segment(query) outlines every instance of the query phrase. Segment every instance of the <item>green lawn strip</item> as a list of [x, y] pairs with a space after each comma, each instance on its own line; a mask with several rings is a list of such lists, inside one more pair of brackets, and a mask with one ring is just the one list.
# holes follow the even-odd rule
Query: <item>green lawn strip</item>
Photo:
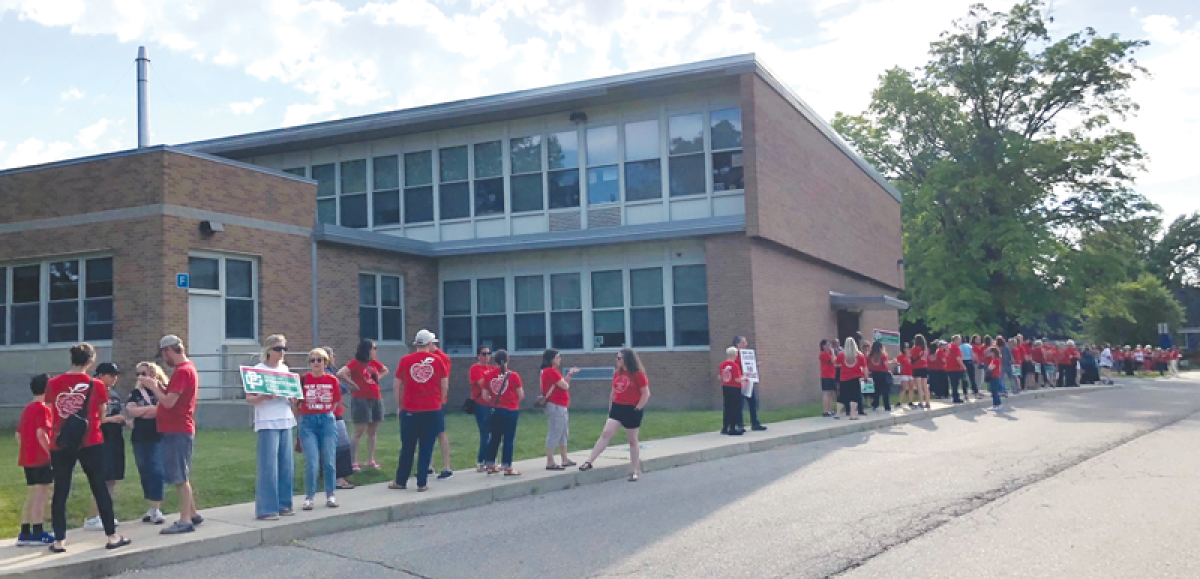
[[[199, 509], [254, 501], [256, 435], [251, 430], [202, 430], [197, 434], [192, 474]], [[641, 431], [642, 441], [668, 438], [719, 430], [722, 411], [652, 411], [648, 412]], [[458, 477], [475, 467], [478, 436], [474, 418], [459, 411], [450, 411], [447, 417], [447, 427], [452, 445], [452, 463]], [[0, 536], [15, 536], [26, 491], [23, 472], [12, 460], [10, 468], [0, 469]], [[388, 481], [394, 474], [400, 445], [396, 418], [390, 417], [379, 428], [377, 456], [383, 467], [382, 471], [367, 468], [350, 478], [356, 485]], [[547, 426], [546, 415], [540, 411], [524, 410], [521, 415], [514, 452], [516, 461], [543, 456]], [[119, 520], [139, 519], [146, 509], [134, 460], [127, 441], [126, 479], [117, 484], [116, 513]], [[607, 413], [592, 411], [574, 411], [571, 416], [570, 450], [577, 451], [591, 448], [603, 427]], [[91, 497], [81, 470], [77, 467], [68, 509], [69, 527], [78, 527], [90, 508]], [[768, 423], [820, 415], [820, 404], [801, 406], [760, 412], [760, 418]], [[303, 454], [296, 458], [295, 494], [303, 494]], [[0, 444], [0, 455], [16, 458], [16, 438], [5, 438]], [[163, 511], [169, 513], [177, 511], [174, 489], [168, 488]], [[353, 490], [340, 493], [341, 502], [353, 501]], [[434, 468], [440, 470], [442, 462], [440, 451], [435, 450]], [[618, 433], [613, 445], [626, 444], [623, 433]], [[360, 460], [367, 461], [364, 439], [360, 452]], [[45, 517], [49, 531], [49, 506]], [[247, 517], [254, 516], [248, 507]]]

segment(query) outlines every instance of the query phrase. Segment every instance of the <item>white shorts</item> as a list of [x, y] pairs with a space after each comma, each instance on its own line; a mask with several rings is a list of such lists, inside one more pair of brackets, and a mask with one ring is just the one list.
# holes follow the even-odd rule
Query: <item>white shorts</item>
[[900, 383], [904, 384], [903, 383], [911, 381], [914, 377], [906, 375], [900, 375], [899, 378]]

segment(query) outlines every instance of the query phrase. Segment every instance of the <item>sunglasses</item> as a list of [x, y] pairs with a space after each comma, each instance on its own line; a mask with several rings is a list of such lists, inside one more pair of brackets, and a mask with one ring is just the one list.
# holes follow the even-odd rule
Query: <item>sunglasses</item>
[[153, 375], [152, 374], [145, 372], [137, 372], [137, 376], [140, 377], [150, 377]]
[[276, 346], [271, 348], [272, 351], [279, 352], [286, 352], [290, 349], [289, 348], [285, 346]]
[[310, 358], [308, 361], [310, 364], [323, 363], [326, 361], [324, 359], [316, 358]]
[[482, 352], [478, 355], [481, 357], [486, 357], [491, 355], [491, 353], [489, 352]]

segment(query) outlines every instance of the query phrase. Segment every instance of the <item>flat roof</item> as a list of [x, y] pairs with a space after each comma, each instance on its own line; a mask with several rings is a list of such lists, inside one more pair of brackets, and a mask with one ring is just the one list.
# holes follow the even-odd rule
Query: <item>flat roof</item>
[[216, 163], [227, 165], [307, 183], [316, 183], [312, 179], [298, 176], [278, 170], [234, 160], [228, 158], [170, 145], [157, 145], [153, 146], [124, 150], [33, 165], [0, 170], [0, 177], [53, 169], [138, 155], [160, 152], [168, 152], [206, 160]]

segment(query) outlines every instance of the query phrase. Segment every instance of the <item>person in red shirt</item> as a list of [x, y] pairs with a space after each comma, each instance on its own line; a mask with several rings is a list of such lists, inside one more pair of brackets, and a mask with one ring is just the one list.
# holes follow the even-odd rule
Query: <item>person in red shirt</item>
[[835, 358], [835, 365], [840, 369], [839, 400], [850, 420], [857, 420], [859, 415], [865, 414], [862, 408], [861, 380], [867, 373], [867, 365], [866, 356], [859, 352], [857, 344], [853, 338], [847, 337], [844, 343], [843, 351]]
[[1034, 381], [1038, 386], [1046, 385], [1047, 380], [1046, 371], [1047, 366], [1044, 346], [1042, 340], [1034, 340], [1028, 347], [1029, 358], [1035, 366]]
[[989, 410], [994, 411], [1000, 411], [1002, 404], [1001, 393], [1004, 389], [1002, 378], [1002, 358], [999, 350], [996, 346], [991, 346], [986, 350], [985, 363], [988, 389], [992, 397], [993, 405]]
[[949, 397], [949, 383], [944, 364], [946, 351], [945, 342], [938, 340], [934, 340], [926, 354], [926, 360], [929, 373], [929, 382], [931, 391], [934, 398], [939, 399], [943, 399]]
[[903, 407], [907, 399], [909, 408], [914, 408], [918, 407], [917, 399], [917, 394], [914, 389], [914, 384], [912, 376], [913, 369], [910, 354], [911, 345], [907, 342], [903, 342], [900, 347], [900, 352], [896, 360], [899, 367], [899, 379], [902, 389], [897, 406]]
[[872, 411], [878, 411], [880, 398], [882, 397], [885, 412], [891, 412], [891, 406], [890, 395], [892, 383], [889, 365], [890, 361], [882, 342], [876, 341], [871, 346], [870, 353], [867, 357], [867, 367], [874, 385], [874, 392], [872, 396]]
[[305, 459], [304, 483], [306, 499], [302, 510], [312, 510], [316, 487], [318, 471], [323, 473], [327, 507], [334, 508], [339, 506], [335, 496], [337, 428], [333, 410], [341, 405], [341, 391], [339, 379], [325, 371], [329, 361], [327, 353], [321, 348], [315, 348], [308, 353], [309, 372], [302, 377], [302, 398], [293, 401], [295, 412], [300, 417], [299, 428], [299, 439]]
[[973, 334], [970, 340], [970, 345], [972, 352], [972, 364], [968, 366], [973, 380], [972, 387], [977, 399], [979, 395], [978, 385], [982, 385], [986, 389], [986, 373], [983, 367], [983, 361], [985, 357], [982, 342], [982, 337], [978, 334]]
[[444, 411], [443, 406], [448, 394], [448, 372], [439, 357], [435, 354], [437, 339], [433, 332], [423, 329], [416, 334], [414, 341], [415, 351], [400, 359], [394, 378], [394, 391], [400, 419], [401, 448], [396, 475], [388, 485], [389, 489], [406, 489], [408, 480], [413, 473], [413, 458], [417, 456], [416, 477], [419, 493], [428, 490], [427, 478], [434, 445], [437, 439], [439, 423], [444, 423]]
[[1168, 353], [1168, 358], [1170, 371], [1173, 376], [1180, 376], [1179, 365], [1179, 361], [1182, 357], [1178, 346], [1173, 346]]
[[638, 440], [638, 434], [644, 415], [644, 409], [651, 396], [648, 379], [641, 361], [632, 348], [624, 348], [618, 353], [613, 378], [609, 414], [600, 437], [594, 446], [588, 460], [580, 465], [579, 470], [586, 471], [593, 468], [593, 462], [606, 448], [611, 439], [621, 427], [625, 428], [630, 448], [631, 472], [627, 480], [634, 483], [640, 479], [640, 450]]
[[1059, 385], [1066, 387], [1078, 386], [1077, 378], [1076, 365], [1079, 359], [1080, 355], [1073, 340], [1068, 340], [1065, 347], [1058, 353], [1058, 363], [1060, 375], [1059, 380]]
[[822, 339], [819, 344], [820, 351], [819, 357], [821, 388], [823, 396], [823, 416], [837, 418], [835, 397], [838, 388], [837, 371], [834, 364], [835, 354], [832, 341]]
[[909, 352], [910, 359], [912, 363], [914, 388], [922, 401], [918, 404], [926, 409], [930, 409], [930, 392], [928, 380], [929, 375], [928, 364], [926, 357], [927, 344], [925, 337], [921, 333], [914, 336], [914, 345]]
[[[540, 378], [541, 392], [548, 420], [546, 444], [547, 470], [562, 470], [576, 464], [568, 458], [569, 427], [570, 383], [572, 377], [579, 372], [579, 368], [571, 368], [564, 377], [561, 370], [562, 358], [557, 349], [546, 349], [543, 354]], [[555, 451], [561, 454], [561, 464], [556, 464], [554, 460]]]
[[718, 378], [722, 384], [723, 404], [723, 422], [721, 434], [726, 435], [744, 435], [745, 431], [741, 426], [742, 389], [748, 380], [743, 374], [741, 367], [737, 360], [739, 356], [739, 350], [735, 345], [726, 349], [726, 361], [719, 365], [718, 372]]
[[[444, 420], [445, 411], [448, 400], [444, 399], [442, 402], [443, 408], [443, 422], [438, 425], [439, 432], [438, 436], [439, 446], [443, 461], [443, 469], [438, 475], [437, 480], [444, 480], [452, 477], [453, 473], [451, 461], [451, 448]], [[433, 353], [441, 360], [444, 366], [448, 377], [451, 375], [452, 367], [452, 361], [448, 354], [439, 348], [436, 348]]]
[[[966, 368], [961, 347], [962, 343], [961, 335], [952, 335], [951, 341], [944, 350], [944, 365], [953, 399], [953, 403], [960, 404], [964, 402], [964, 397], [969, 397], [968, 390], [968, 383], [966, 379]], [[963, 393], [960, 397], [960, 386]]]
[[1058, 353], [1058, 349], [1049, 339], [1043, 339], [1043, 355], [1045, 360], [1046, 380], [1047, 386], [1054, 386], [1058, 377], [1057, 367]]
[[486, 405], [482, 397], [483, 383], [487, 373], [495, 366], [491, 363], [491, 348], [487, 346], [480, 346], [477, 350], [477, 362], [471, 365], [468, 372], [468, 377], [470, 384], [470, 399], [475, 402], [474, 414], [480, 439], [477, 454], [476, 472], [482, 472], [486, 470], [484, 462], [489, 436], [489, 429], [487, 420], [490, 414], [490, 407]]
[[337, 433], [337, 440], [335, 454], [336, 474], [337, 472], [336, 488], [342, 490], [348, 490], [356, 487], [346, 478], [353, 475], [350, 439], [343, 415], [348, 402], [347, 395], [350, 391], [338, 376], [338, 368], [335, 354], [331, 347], [322, 347], [328, 360], [325, 372], [338, 378], [341, 401], [334, 409], [335, 426]]
[[[496, 366], [485, 375], [483, 395], [491, 410], [489, 442], [485, 458], [486, 472], [490, 475], [503, 471], [504, 476], [522, 476], [520, 472], [512, 467], [515, 439], [519, 418], [519, 406], [525, 395], [521, 378], [519, 374], [509, 369], [509, 354], [504, 350], [497, 350], [493, 355], [493, 360]], [[501, 455], [499, 467], [497, 463], [497, 455]]]
[[43, 526], [45, 502], [49, 494], [53, 476], [50, 464], [50, 433], [53, 421], [50, 408], [44, 401], [44, 396], [50, 376], [41, 374], [31, 378], [30, 386], [34, 398], [25, 408], [20, 417], [17, 428], [18, 452], [18, 465], [24, 469], [27, 486], [27, 495], [22, 509], [20, 532], [16, 542], [17, 547], [46, 546], [54, 543], [54, 537], [45, 531]]
[[155, 394], [159, 401], [156, 412], [157, 429], [161, 436], [165, 483], [175, 485], [177, 490], [180, 518], [178, 522], [160, 531], [160, 534], [180, 534], [194, 531], [194, 526], [203, 523], [203, 518], [198, 514], [190, 481], [190, 470], [194, 446], [196, 397], [198, 393], [199, 379], [195, 365], [187, 358], [184, 344], [178, 336], [168, 335], [159, 340], [159, 352], [165, 364], [175, 369], [167, 385], [155, 383]]
[[[70, 349], [71, 367], [69, 371], [49, 380], [45, 392], [45, 398], [51, 409], [50, 455], [54, 484], [51, 512], [55, 541], [50, 547], [51, 552], [65, 553], [67, 499], [70, 493], [76, 462], [81, 466], [87, 479], [108, 539], [107, 549], [116, 549], [130, 544], [131, 540], [116, 534], [113, 503], [107, 487], [100, 423], [108, 400], [108, 394], [103, 382], [90, 376], [89, 372], [96, 362], [96, 351], [89, 343], [80, 343]], [[81, 440], [73, 441], [61, 437], [66, 432], [71, 432], [75, 425], [64, 427], [67, 422], [78, 423], [81, 417], [86, 423]]]
[[389, 369], [377, 359], [378, 349], [376, 343], [369, 339], [362, 339], [358, 345], [353, 359], [338, 372], [338, 377], [346, 383], [351, 385], [351, 415], [355, 428], [351, 442], [352, 469], [355, 473], [361, 470], [358, 451], [360, 442], [365, 433], [367, 440], [367, 453], [370, 460], [365, 463], [372, 468], [378, 469], [382, 467], [376, 459], [377, 430], [383, 419], [384, 412], [380, 387], [378, 383], [380, 377], [388, 375]]

